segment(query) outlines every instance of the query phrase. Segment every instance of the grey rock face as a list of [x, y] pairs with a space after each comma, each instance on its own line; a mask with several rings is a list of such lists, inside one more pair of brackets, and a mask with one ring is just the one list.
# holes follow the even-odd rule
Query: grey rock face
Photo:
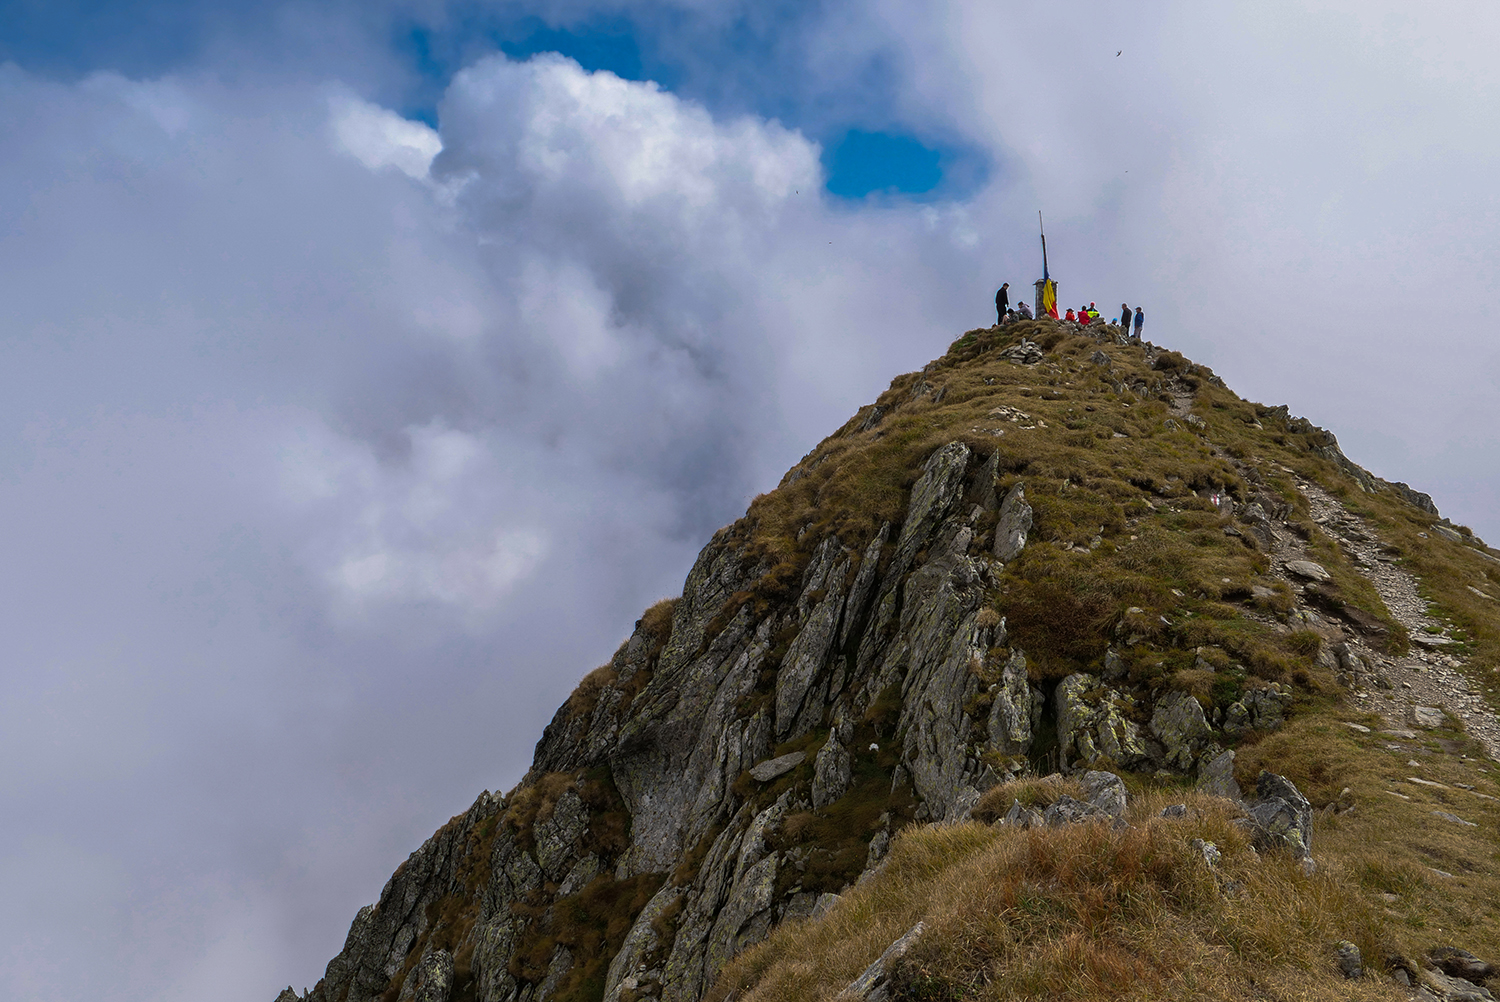
[[[391, 879], [377, 904], [361, 910], [312, 1002], [375, 1002], [407, 971], [402, 999], [544, 1002], [578, 977], [580, 965], [608, 961], [604, 998], [697, 1002], [729, 960], [786, 919], [812, 915], [836, 898], [822, 882], [804, 885], [805, 850], [793, 844], [779, 852], [778, 830], [789, 816], [835, 805], [878, 754], [902, 798], [914, 795], [918, 820], [963, 819], [1006, 764], [1032, 752], [1047, 699], [1028, 683], [1026, 654], [1015, 648], [996, 666], [1006, 628], [985, 605], [996, 593], [999, 572], [989, 554], [969, 555], [985, 504], [999, 509], [995, 552], [1012, 561], [1024, 547], [1032, 516], [1021, 485], [995, 498], [996, 453], [965, 500], [971, 450], [954, 441], [928, 457], [903, 513], [856, 550], [835, 536], [804, 538], [784, 564], [751, 552], [742, 533], [723, 531], [701, 552], [672, 611], [670, 628], [642, 625], [612, 659], [601, 683], [559, 711], [544, 733], [521, 793], [547, 797], [519, 830], [488, 795], [430, 839]], [[1059, 732], [1068, 762], [1108, 759], [1132, 769], [1172, 756], [1184, 773], [1196, 764], [1209, 735], [1202, 714], [1169, 697], [1149, 733], [1139, 725], [1118, 653], [1105, 657], [1106, 684], [1096, 675], [1069, 676], [1058, 689]], [[607, 958], [584, 956], [576, 945], [537, 954], [558, 901], [609, 881], [630, 881], [644, 906]], [[1051, 811], [1050, 822], [1121, 816], [1125, 806], [1123, 783], [1107, 772], [1084, 775], [1086, 794]], [[806, 762], [806, 752], [771, 758], [778, 743], [820, 734], [830, 730], [813, 763], [811, 788], [800, 782], [770, 806], [766, 786]], [[437, 941], [431, 916], [452, 913], [454, 899], [465, 899], [466, 928]], [[900, 820], [879, 829], [864, 853], [868, 872], [884, 860]], [[1243, 708], [1247, 727], [1273, 710], [1250, 698]], [[600, 816], [598, 789], [606, 789], [613, 818]], [[1165, 754], [1150, 735], [1159, 730], [1175, 741]], [[1043, 822], [1017, 806], [1016, 824]], [[880, 998], [878, 975], [864, 995]], [[854, 744], [855, 728], [877, 728]], [[490, 877], [474, 892], [477, 871]]]
[[987, 722], [987, 731], [991, 743], [1002, 755], [1025, 755], [1030, 748], [1033, 736], [1032, 719], [1032, 698], [1029, 686], [1025, 654], [1017, 648], [1006, 661], [1001, 680], [993, 690], [991, 707]]
[[351, 1000], [373, 999], [382, 994], [405, 960], [409, 948], [428, 927], [428, 906], [457, 889], [460, 858], [468, 834], [474, 826], [499, 812], [501, 799], [484, 793], [466, 813], [431, 837], [388, 881], [377, 904], [360, 909], [351, 927], [343, 949], [329, 964], [323, 980], [310, 996], [315, 999], [334, 998], [344, 993]]
[[1157, 704], [1150, 722], [1150, 730], [1163, 745], [1165, 761], [1169, 767], [1184, 771], [1192, 768], [1199, 752], [1209, 737], [1211, 732], [1200, 704], [1189, 693], [1174, 691], [1164, 696]]
[[607, 974], [604, 1002], [619, 1002], [624, 980], [629, 976], [644, 973], [644, 959], [662, 945], [654, 926], [660, 917], [680, 901], [686, 891], [668, 884], [655, 894], [637, 917], [618, 952], [610, 963]]
[[1020, 555], [1026, 544], [1033, 522], [1033, 512], [1025, 497], [1024, 484], [1018, 482], [1009, 491], [1000, 507], [999, 516], [994, 532], [994, 554], [1001, 560], [1008, 563]]
[[1097, 676], [1078, 672], [1061, 680], [1055, 692], [1059, 749], [1064, 764], [1089, 763], [1102, 756], [1125, 768], [1131, 768], [1145, 763], [1152, 755], [1139, 726], [1127, 717], [1122, 709], [1123, 697], [1115, 690], [1101, 685]]
[[971, 786], [965, 786], [958, 793], [943, 819], [944, 824], [960, 824], [970, 819], [974, 808], [980, 799], [980, 792]]
[[1100, 685], [1097, 677], [1083, 673], [1075, 673], [1064, 678], [1056, 687], [1055, 694], [1059, 748], [1063, 763], [1075, 761], [1089, 762], [1098, 757], [1099, 753], [1091, 729], [1096, 713], [1097, 705], [1088, 699], [1088, 693]]
[[573, 967], [573, 954], [566, 946], [559, 945], [554, 952], [544, 978], [537, 988], [534, 997], [537, 1002], [544, 1002], [554, 996], [563, 980]]
[[1400, 482], [1390, 484], [1392, 489], [1408, 503], [1435, 516], [1439, 515], [1439, 511], [1430, 495], [1410, 488], [1407, 484]]
[[1262, 771], [1257, 781], [1257, 800], [1248, 810], [1252, 826], [1252, 842], [1259, 849], [1279, 848], [1290, 852], [1294, 859], [1305, 860], [1310, 858], [1312, 833], [1312, 808], [1306, 799], [1286, 777]]
[[962, 495], [963, 477], [972, 451], [961, 442], [953, 442], [937, 450], [924, 465], [924, 473], [913, 487], [905, 521], [898, 540], [892, 566], [903, 572], [911, 566], [916, 553], [924, 544]]
[[556, 881], [562, 880], [576, 861], [578, 844], [587, 830], [587, 812], [579, 795], [573, 790], [568, 790], [559, 797], [550, 816], [539, 821], [535, 826], [536, 858], [547, 878]]
[[[778, 737], [783, 740], [805, 734], [821, 721], [826, 702], [821, 687], [833, 645], [837, 637], [845, 600], [844, 585], [852, 562], [835, 537], [829, 537], [817, 550], [804, 576], [802, 595], [799, 599], [799, 617], [803, 619], [802, 628], [784, 658], [776, 683], [776, 728]], [[816, 594], [823, 596], [811, 610], [806, 609]]]
[[831, 735], [815, 759], [815, 770], [812, 788], [813, 807], [820, 809], [840, 799], [848, 789], [851, 776], [851, 759], [848, 751], [835, 734]]

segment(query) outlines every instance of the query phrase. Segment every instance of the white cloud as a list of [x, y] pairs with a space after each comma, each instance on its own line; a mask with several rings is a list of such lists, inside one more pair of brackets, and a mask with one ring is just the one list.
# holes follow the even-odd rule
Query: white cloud
[[339, 146], [371, 170], [394, 167], [413, 179], [426, 179], [432, 159], [443, 149], [437, 132], [425, 124], [403, 118], [394, 112], [340, 91], [329, 99], [331, 125], [334, 137]]

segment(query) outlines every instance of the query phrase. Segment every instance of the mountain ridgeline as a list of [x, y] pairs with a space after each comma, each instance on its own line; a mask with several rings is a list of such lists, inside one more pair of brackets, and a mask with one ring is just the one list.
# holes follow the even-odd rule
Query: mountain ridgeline
[[[1494, 805], [1486, 756], [1496, 747], [1489, 695], [1500, 646], [1494, 610], [1500, 560], [1467, 530], [1442, 520], [1428, 495], [1374, 477], [1344, 457], [1333, 435], [1288, 412], [1240, 400], [1208, 369], [1107, 326], [1039, 320], [968, 332], [921, 372], [899, 377], [703, 548], [678, 597], [652, 606], [609, 662], [586, 676], [544, 730], [527, 776], [505, 797], [486, 792], [415, 851], [353, 923], [344, 947], [306, 998], [322, 1002], [696, 1002], [704, 997], [953, 999], [971, 997], [1324, 997], [1398, 997], [1448, 976], [1420, 930], [1438, 928], [1481, 952], [1495, 947]], [[1257, 804], [1290, 810], [1292, 851], [1269, 850], [1255, 837]], [[960, 902], [1013, 888], [973, 914], [1014, 916], [978, 940]], [[1078, 902], [1122, 894], [1098, 915], [1056, 896], [1072, 886]], [[1429, 755], [1428, 785], [1391, 787]], [[1312, 904], [1265, 916], [1255, 909], [1294, 899]], [[1402, 820], [1433, 797], [1451, 809]], [[1314, 808], [1324, 850], [1309, 858]], [[884, 951], [878, 974], [850, 985]], [[1193, 970], [1219, 972], [1192, 990]], [[1159, 898], [1148, 921], [1131, 911]]]

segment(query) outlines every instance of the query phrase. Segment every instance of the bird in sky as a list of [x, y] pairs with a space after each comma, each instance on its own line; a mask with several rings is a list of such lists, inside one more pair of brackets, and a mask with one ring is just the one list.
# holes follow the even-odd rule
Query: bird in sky
[[1123, 50], [1117, 50], [1117, 58], [1120, 56]]

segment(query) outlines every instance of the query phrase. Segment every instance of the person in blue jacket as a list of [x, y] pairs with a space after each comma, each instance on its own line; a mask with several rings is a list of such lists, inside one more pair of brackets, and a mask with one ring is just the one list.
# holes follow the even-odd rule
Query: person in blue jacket
[[1141, 307], [1136, 307], [1134, 315], [1134, 336], [1136, 340], [1140, 340], [1144, 321], [1143, 311]]

